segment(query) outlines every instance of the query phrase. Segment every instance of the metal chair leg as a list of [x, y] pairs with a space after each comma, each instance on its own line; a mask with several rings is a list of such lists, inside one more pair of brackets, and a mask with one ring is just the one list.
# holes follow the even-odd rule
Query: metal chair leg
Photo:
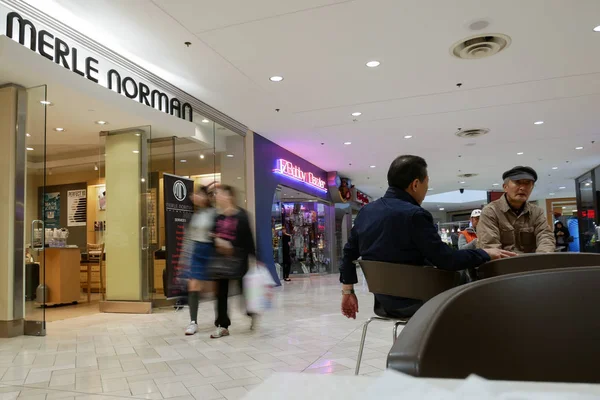
[[355, 372], [355, 375], [358, 375], [359, 373], [362, 356], [365, 342], [368, 326], [374, 319], [375, 318], [368, 318], [370, 319], [366, 321], [363, 326], [363, 330], [361, 342], [359, 348], [358, 356], [357, 361]]
[[398, 335], [397, 334], [398, 326], [403, 325], [405, 325], [405, 322], [403, 321], [398, 321], [396, 322], [395, 322], [393, 330], [393, 342], [394, 344], [397, 339]]

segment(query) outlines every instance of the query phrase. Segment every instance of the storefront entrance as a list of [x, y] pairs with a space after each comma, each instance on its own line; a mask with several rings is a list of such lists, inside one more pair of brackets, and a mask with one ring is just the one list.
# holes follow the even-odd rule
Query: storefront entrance
[[163, 274], [165, 267], [165, 229], [162, 176], [166, 173], [192, 178], [199, 186], [221, 181], [236, 188], [241, 205], [245, 205], [245, 153], [243, 137], [195, 112], [191, 122], [140, 103], [64, 69], [5, 36], [0, 36], [0, 129], [4, 142], [0, 147], [3, 176], [3, 196], [6, 200], [0, 207], [0, 216], [6, 228], [1, 239], [6, 255], [0, 263], [0, 336], [44, 335], [49, 322], [101, 312], [148, 313], [156, 306], [165, 305]]
[[328, 230], [332, 229], [329, 223], [329, 215], [332, 211], [332, 207], [317, 197], [280, 185], [276, 189], [273, 201], [272, 218], [273, 244], [273, 258], [281, 270], [277, 272], [282, 278], [285, 268], [289, 268], [290, 276], [301, 275], [331, 273], [329, 251]]

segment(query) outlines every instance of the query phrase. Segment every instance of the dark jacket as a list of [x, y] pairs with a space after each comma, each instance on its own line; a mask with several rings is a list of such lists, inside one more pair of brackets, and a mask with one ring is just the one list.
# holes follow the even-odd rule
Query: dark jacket
[[237, 214], [230, 216], [226, 216], [221, 214], [217, 215], [215, 222], [215, 236], [224, 240], [230, 241], [234, 249], [234, 257], [240, 260], [242, 273], [245, 273], [248, 269], [248, 263], [249, 255], [256, 255], [254, 240], [250, 226], [248, 215], [245, 210], [239, 209]]
[[[563, 225], [562, 228], [558, 228], [558, 223], [556, 223], [555, 226], [554, 234], [556, 239], [556, 244], [559, 246], [567, 246], [570, 241], [570, 233], [567, 227]], [[563, 235], [558, 235], [559, 232], [563, 232]]]
[[[353, 262], [360, 257], [365, 260], [414, 265], [420, 266], [431, 265], [441, 269], [454, 271], [477, 267], [491, 259], [484, 250], [466, 250], [454, 251], [442, 241], [434, 225], [432, 215], [420, 206], [406, 191], [395, 188], [389, 188], [384, 197], [363, 207], [357, 217], [349, 239], [343, 251], [343, 262], [340, 268], [340, 281], [345, 284], [354, 284], [358, 282], [356, 268]], [[416, 300], [380, 295], [375, 295], [377, 299], [389, 313], [393, 309], [410, 307], [422, 303]]]

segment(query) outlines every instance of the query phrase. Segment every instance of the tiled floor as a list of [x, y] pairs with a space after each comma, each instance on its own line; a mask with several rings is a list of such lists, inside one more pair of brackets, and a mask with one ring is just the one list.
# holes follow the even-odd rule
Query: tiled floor
[[33, 301], [26, 301], [26, 319], [35, 320], [43, 320], [42, 313], [45, 312], [45, 321], [50, 322], [95, 314], [99, 312], [99, 303], [101, 299], [101, 295], [97, 293], [91, 293], [91, 303], [87, 303], [87, 293], [81, 292], [79, 303], [74, 305], [68, 305], [48, 307], [44, 310], [41, 309], [38, 304]]
[[[361, 311], [357, 320], [348, 320], [340, 314], [340, 287], [335, 275], [294, 280], [278, 289], [274, 308], [264, 315], [257, 331], [249, 331], [249, 320], [240, 312], [238, 298], [232, 298], [230, 304], [232, 321], [231, 336], [215, 340], [209, 339], [214, 315], [212, 302], [200, 303], [200, 333], [186, 338], [182, 332], [188, 321], [187, 309], [180, 312], [165, 310], [149, 315], [98, 314], [48, 323], [46, 337], [23, 337], [0, 340], [0, 400], [67, 400], [136, 398], [143, 399], [239, 399], [274, 372], [287, 371], [317, 374], [352, 374], [361, 335], [361, 325], [372, 313], [372, 297], [363, 286], [357, 287]], [[392, 342], [391, 323], [374, 323], [370, 326], [360, 374], [371, 375], [378, 374], [385, 368], [385, 359]]]

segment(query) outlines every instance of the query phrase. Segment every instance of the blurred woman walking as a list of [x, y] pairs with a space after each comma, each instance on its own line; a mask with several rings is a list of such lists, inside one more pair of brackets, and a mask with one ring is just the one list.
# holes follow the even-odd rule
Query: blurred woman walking
[[187, 263], [188, 273], [188, 301], [190, 313], [190, 323], [185, 331], [185, 335], [194, 335], [198, 329], [198, 309], [200, 296], [200, 292], [206, 287], [209, 279], [207, 267], [214, 253], [214, 244], [211, 232], [214, 226], [216, 212], [211, 206], [209, 195], [206, 187], [201, 187], [191, 196], [195, 206], [195, 210], [186, 232]]
[[[216, 195], [216, 203], [218, 210], [214, 229], [216, 251], [219, 255], [211, 268], [220, 268], [221, 278], [217, 279], [217, 300], [215, 325], [217, 329], [210, 338], [218, 338], [229, 335], [229, 327], [231, 323], [228, 313], [228, 293], [230, 280], [237, 279], [243, 292], [242, 278], [249, 270], [249, 257], [256, 254], [254, 241], [246, 211], [236, 206], [235, 191], [231, 186], [222, 185], [217, 188]], [[254, 329], [256, 314], [247, 312], [248, 316], [252, 318], [251, 329]]]

